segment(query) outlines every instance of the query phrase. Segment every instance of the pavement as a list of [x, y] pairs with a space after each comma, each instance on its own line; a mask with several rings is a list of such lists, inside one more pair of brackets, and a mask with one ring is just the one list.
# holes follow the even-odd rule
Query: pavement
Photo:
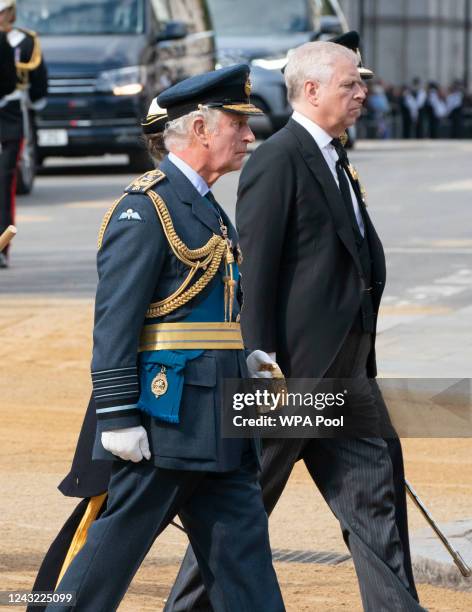
[[459, 572], [457, 566], [448, 551], [430, 527], [416, 531], [411, 540], [411, 546], [413, 554], [413, 564], [415, 577], [418, 581], [472, 592], [472, 556], [471, 552], [472, 544], [472, 519], [463, 519], [441, 524], [441, 530], [448, 540], [450, 544], [459, 554], [463, 569], [469, 575], [465, 576]]

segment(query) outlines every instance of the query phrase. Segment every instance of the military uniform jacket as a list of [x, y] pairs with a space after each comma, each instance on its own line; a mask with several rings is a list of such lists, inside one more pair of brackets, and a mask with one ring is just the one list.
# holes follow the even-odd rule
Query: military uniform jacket
[[[359, 313], [362, 292], [366, 287], [351, 224], [339, 189], [314, 139], [301, 125], [291, 119], [286, 126], [255, 150], [243, 170], [239, 184], [236, 218], [244, 260], [242, 270], [245, 305], [241, 315], [244, 341], [248, 348], [276, 352], [278, 362], [286, 376], [302, 378], [317, 378], [323, 376], [336, 355]], [[380, 240], [364, 206], [363, 214], [372, 258], [373, 300], [374, 312], [378, 311], [386, 276], [384, 254]], [[376, 375], [375, 352], [373, 347], [368, 360], [368, 376]], [[261, 228], [256, 238], [254, 228]]]
[[4, 32], [0, 32], [0, 97], [1, 98], [13, 92], [16, 87], [16, 80], [17, 80], [13, 49], [8, 42], [6, 34]]
[[[93, 391], [97, 412], [97, 428], [94, 452], [94, 459], [115, 458], [102, 447], [100, 438], [103, 431], [141, 425], [147, 429], [155, 465], [168, 468], [220, 471], [235, 469], [240, 466], [242, 454], [256, 447], [243, 440], [225, 440], [220, 437], [221, 395], [222, 378], [247, 375], [243, 350], [207, 350], [186, 364], [179, 423], [167, 423], [152, 417], [137, 408], [140, 388], [137, 354], [140, 335], [149, 305], [170, 296], [182, 283], [189, 270], [172, 252], [152, 202], [146, 193], [150, 185], [164, 200], [178, 235], [189, 248], [196, 249], [207, 243], [213, 234], [220, 235], [220, 226], [216, 214], [184, 175], [165, 158], [159, 170], [144, 176], [144, 187], [131, 187], [106, 218], [100, 234], [97, 264], [99, 278], [96, 297], [92, 368]], [[181, 321], [205, 299], [216, 283], [222, 284], [223, 267], [204, 290], [186, 304], [162, 318], [159, 322]], [[238, 240], [235, 231], [225, 213], [220, 209], [220, 213], [234, 243]]]
[[23, 135], [23, 121], [20, 100], [20, 91], [27, 89], [29, 100], [34, 103], [47, 96], [47, 71], [42, 56], [38, 36], [33, 32], [15, 27], [7, 35], [8, 42], [13, 49], [16, 68], [16, 88], [12, 93], [4, 94], [0, 101], [0, 141], [19, 140]]

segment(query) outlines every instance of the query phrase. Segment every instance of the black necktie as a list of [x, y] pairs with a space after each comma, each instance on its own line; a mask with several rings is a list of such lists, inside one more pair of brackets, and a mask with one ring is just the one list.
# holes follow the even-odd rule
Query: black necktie
[[355, 213], [348, 179], [346, 175], [350, 176], [348, 157], [346, 151], [338, 138], [334, 138], [331, 142], [338, 155], [338, 159], [336, 162], [336, 171], [339, 183], [340, 191], [354, 231], [362, 237], [358, 222]]

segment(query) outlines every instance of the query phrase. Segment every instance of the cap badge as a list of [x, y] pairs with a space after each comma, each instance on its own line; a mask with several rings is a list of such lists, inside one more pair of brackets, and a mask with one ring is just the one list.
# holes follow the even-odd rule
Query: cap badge
[[251, 92], [252, 85], [251, 84], [250, 78], [248, 77], [245, 83], [244, 87], [244, 91], [247, 97], [249, 97]]

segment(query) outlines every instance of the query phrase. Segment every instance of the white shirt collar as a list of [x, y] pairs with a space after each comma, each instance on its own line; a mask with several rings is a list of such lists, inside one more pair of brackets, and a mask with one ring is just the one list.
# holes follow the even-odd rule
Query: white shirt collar
[[210, 191], [209, 187], [203, 178], [189, 165], [175, 154], [171, 152], [168, 155], [168, 160], [172, 163], [185, 175], [202, 197], [203, 197]]
[[297, 111], [293, 111], [292, 118], [294, 120], [304, 127], [311, 135], [320, 149], [324, 148], [331, 143], [333, 137], [330, 135], [317, 124], [313, 121], [304, 115]]

